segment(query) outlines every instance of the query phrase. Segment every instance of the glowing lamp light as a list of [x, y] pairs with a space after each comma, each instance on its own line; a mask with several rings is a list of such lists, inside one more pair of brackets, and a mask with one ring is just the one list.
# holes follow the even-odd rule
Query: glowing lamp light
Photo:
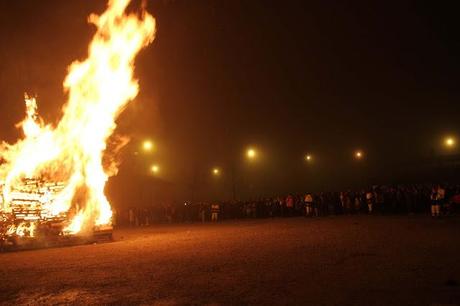
[[363, 157], [363, 153], [362, 152], [358, 150], [358, 151], [355, 152], [355, 155], [356, 159], [361, 159]]
[[212, 172], [214, 176], [216, 176], [220, 175], [220, 169], [218, 168], [213, 168]]
[[151, 170], [152, 173], [157, 174], [160, 170], [159, 166], [155, 164], [156, 165], [152, 165], [150, 170]]
[[451, 147], [455, 146], [455, 139], [451, 137], [447, 137], [445, 140], [445, 144], [447, 147]]
[[147, 152], [152, 151], [152, 150], [154, 146], [153, 142], [149, 140], [147, 140], [143, 142], [142, 146], [143, 150]]
[[305, 155], [305, 159], [308, 163], [309, 162], [312, 160], [312, 156], [310, 154], [306, 154], [308, 155]]
[[251, 148], [252, 149], [248, 149], [246, 153], [246, 154], [249, 159], [254, 159], [256, 156], [256, 152], [255, 150]]

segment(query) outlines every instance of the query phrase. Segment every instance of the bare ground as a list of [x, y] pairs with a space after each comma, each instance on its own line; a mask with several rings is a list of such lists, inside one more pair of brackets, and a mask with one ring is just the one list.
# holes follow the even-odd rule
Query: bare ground
[[460, 218], [432, 220], [427, 217], [379, 216], [346, 216], [315, 219], [298, 218], [225, 222], [218, 224], [163, 225], [136, 229], [123, 229], [115, 231], [115, 242], [99, 244], [6, 253], [0, 253], [0, 301], [4, 304], [42, 304], [46, 305], [65, 304], [111, 304], [116, 305], [139, 304], [174, 305], [371, 305], [460, 305]]

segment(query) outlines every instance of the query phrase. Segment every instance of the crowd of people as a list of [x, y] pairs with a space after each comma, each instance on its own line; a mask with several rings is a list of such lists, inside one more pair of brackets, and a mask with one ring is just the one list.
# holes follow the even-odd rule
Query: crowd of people
[[337, 192], [325, 192], [287, 195], [246, 201], [228, 201], [207, 203], [203, 202], [167, 203], [143, 207], [133, 207], [123, 210], [114, 210], [114, 225], [144, 226], [156, 223], [193, 222], [205, 222], [210, 221], [214, 222], [227, 219], [254, 218], [289, 217], [295, 216], [316, 217], [345, 214], [404, 214], [429, 213], [434, 217], [453, 214], [460, 206], [460, 185], [419, 185], [375, 186], [367, 189]]

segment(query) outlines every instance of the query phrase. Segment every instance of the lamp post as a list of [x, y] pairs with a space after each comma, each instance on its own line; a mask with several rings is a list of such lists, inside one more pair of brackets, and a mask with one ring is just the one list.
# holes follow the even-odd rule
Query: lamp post
[[144, 140], [142, 144], [142, 148], [144, 152], [151, 152], [154, 148], [154, 143], [150, 140]]
[[246, 152], [247, 159], [250, 160], [255, 160], [257, 156], [257, 151], [253, 148], [248, 148]]
[[212, 173], [214, 177], [216, 177], [220, 176], [221, 172], [220, 168], [216, 167], [215, 166], [212, 170]]
[[458, 153], [456, 149], [457, 146], [455, 137], [451, 135], [447, 135], [444, 139], [443, 143], [445, 148], [445, 153], [452, 156], [444, 158], [441, 159], [443, 164], [447, 164], [446, 171], [447, 171], [446, 175], [450, 178], [454, 178], [455, 177], [456, 169], [456, 164], [454, 154]]
[[158, 174], [160, 170], [160, 168], [157, 164], [153, 164], [150, 168], [151, 173], [156, 174]]
[[454, 148], [456, 144], [456, 142], [454, 138], [449, 136], [445, 138], [444, 143], [447, 148]]

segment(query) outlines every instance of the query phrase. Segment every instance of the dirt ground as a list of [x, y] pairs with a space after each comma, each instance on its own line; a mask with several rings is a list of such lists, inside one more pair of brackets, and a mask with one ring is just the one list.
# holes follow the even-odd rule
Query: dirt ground
[[345, 216], [314, 219], [299, 218], [234, 221], [215, 224], [164, 225], [133, 229], [115, 230], [115, 242], [5, 253], [0, 253], [0, 300], [2, 304], [110, 304], [117, 305], [140, 304], [175, 305], [427, 305], [460, 305], [460, 218], [433, 220], [424, 216], [411, 217], [401, 216]]

